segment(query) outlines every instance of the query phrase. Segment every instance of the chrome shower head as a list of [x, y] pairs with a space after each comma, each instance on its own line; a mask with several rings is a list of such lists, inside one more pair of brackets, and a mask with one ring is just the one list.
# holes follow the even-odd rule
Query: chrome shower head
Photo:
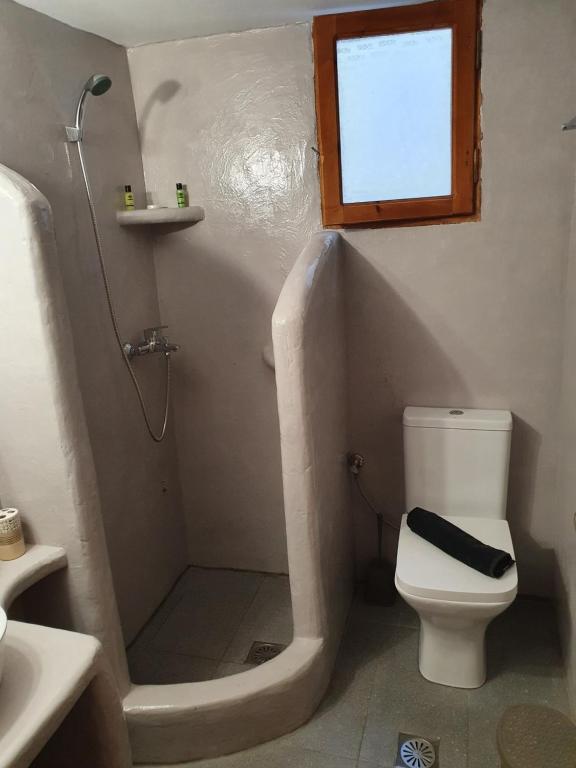
[[101, 74], [95, 74], [88, 79], [84, 86], [84, 91], [89, 91], [92, 95], [97, 96], [103, 95], [105, 93], [109, 90], [112, 84], [112, 80], [109, 76]]
[[84, 85], [79, 99], [77, 105], [76, 112], [75, 125], [66, 127], [67, 137], [70, 142], [76, 142], [81, 141], [86, 96], [90, 93], [95, 96], [99, 96], [105, 94], [110, 88], [112, 84], [112, 80], [109, 76], [101, 74], [94, 74], [88, 79]]

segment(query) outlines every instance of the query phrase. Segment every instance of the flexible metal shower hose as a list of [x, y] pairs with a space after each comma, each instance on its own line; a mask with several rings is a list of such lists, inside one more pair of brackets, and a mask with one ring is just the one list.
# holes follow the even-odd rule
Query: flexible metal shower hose
[[142, 392], [131, 363], [127, 355], [120, 335], [118, 323], [112, 299], [111, 290], [103, 254], [103, 248], [98, 225], [95, 207], [89, 182], [82, 146], [81, 138], [77, 143], [81, 168], [86, 192], [91, 219], [108, 308], [117, 344], [135, 389], [147, 429], [152, 439], [156, 442], [161, 442], [164, 438], [166, 433], [170, 401], [171, 366], [170, 353], [165, 351], [166, 363], [166, 385], [164, 415], [161, 431], [156, 433], [151, 424]]

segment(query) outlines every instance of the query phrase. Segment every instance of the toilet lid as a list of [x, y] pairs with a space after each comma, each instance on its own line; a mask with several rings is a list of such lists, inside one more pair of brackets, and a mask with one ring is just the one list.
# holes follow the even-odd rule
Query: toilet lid
[[[399, 538], [396, 577], [398, 586], [408, 594], [447, 601], [494, 603], [514, 600], [517, 590], [517, 570], [515, 564], [500, 579], [486, 576], [455, 559], [410, 530], [404, 514]], [[445, 516], [446, 519], [481, 541], [493, 547], [507, 551], [514, 558], [514, 550], [507, 520], [467, 517]]]

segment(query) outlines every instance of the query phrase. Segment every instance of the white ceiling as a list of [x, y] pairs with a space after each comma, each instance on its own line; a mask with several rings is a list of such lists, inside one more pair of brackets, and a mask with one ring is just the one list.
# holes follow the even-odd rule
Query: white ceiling
[[395, 5], [410, 4], [416, 0], [324, 0], [19, 0], [20, 4], [36, 10], [77, 28], [91, 32], [128, 47], [157, 42], [281, 25], [309, 20], [316, 14], [338, 11], [353, 10]]

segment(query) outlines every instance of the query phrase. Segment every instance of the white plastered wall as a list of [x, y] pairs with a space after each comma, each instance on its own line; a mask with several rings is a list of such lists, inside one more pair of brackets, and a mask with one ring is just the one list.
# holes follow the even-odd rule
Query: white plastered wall
[[174, 364], [175, 425], [191, 563], [286, 573], [287, 564], [278, 421], [274, 375], [262, 358], [263, 349], [270, 344], [270, 318], [286, 276], [311, 235], [319, 226], [319, 199], [316, 166], [311, 42], [307, 24], [140, 47], [128, 52], [141, 140], [146, 186], [155, 203], [175, 205], [175, 182], [187, 183], [190, 202], [205, 206], [206, 221], [180, 231], [161, 234], [155, 239], [154, 252], [161, 315], [175, 341], [182, 345]]
[[25, 522], [26, 537], [32, 543], [55, 544], [65, 547], [69, 565], [63, 576], [63, 589], [45, 590], [45, 611], [49, 622], [56, 622], [96, 636], [101, 640], [111, 661], [121, 689], [126, 690], [128, 680], [118, 616], [104, 539], [96, 477], [76, 374], [76, 367], [55, 243], [51, 209], [46, 199], [32, 184], [4, 166], [0, 166], [0, 230], [2, 234], [0, 297], [0, 334], [3, 339], [3, 352], [10, 363], [2, 368], [0, 408], [0, 486], [3, 504], [19, 506]]
[[[122, 47], [67, 26], [8, 0], [0, 0], [0, 100], [5, 118], [0, 123], [0, 162], [15, 170], [36, 185], [50, 202], [54, 220], [58, 259], [75, 350], [79, 380], [97, 476], [102, 514], [125, 639], [128, 643], [157, 606], [186, 564], [185, 545], [172, 426], [167, 441], [158, 447], [149, 437], [109, 319], [76, 149], [66, 142], [64, 127], [72, 121], [82, 85], [93, 72], [104, 72], [112, 78], [112, 87], [103, 97], [87, 97], [85, 129], [85, 152], [97, 210], [110, 282], [122, 338], [137, 340], [143, 328], [160, 324], [151, 246], [145, 233], [127, 232], [116, 223], [116, 211], [122, 204], [123, 184], [132, 183], [138, 205], [144, 205], [142, 165], [126, 53]], [[143, 387], [155, 426], [162, 418], [164, 374], [160, 359], [136, 360], [137, 375]]]
[[[365, 484], [373, 498], [397, 516], [404, 510], [401, 417], [404, 405], [510, 408], [515, 414], [508, 515], [518, 552], [522, 591], [551, 595], [556, 564], [550, 502], [556, 491], [557, 432], [552, 412], [559, 385], [566, 239], [570, 224], [574, 158], [573, 145], [558, 128], [574, 111], [576, 88], [573, 76], [573, 4], [568, 0], [486, 2], [483, 14], [482, 125], [482, 220], [467, 224], [346, 231], [351, 448], [366, 454]], [[156, 245], [155, 256], [162, 312], [187, 346], [180, 359], [179, 448], [192, 555], [200, 551], [207, 564], [283, 564], [280, 550], [272, 551], [282, 536], [281, 496], [272, 382], [259, 357], [266, 340], [268, 316], [285, 275], [309, 232], [319, 226], [318, 185], [315, 163], [314, 89], [308, 25], [303, 25], [139, 47], [129, 52], [147, 183], [160, 202], [171, 203], [175, 180], [188, 182], [192, 201], [206, 205], [206, 222]], [[373, 521], [358, 502], [355, 523], [359, 574], [376, 551]], [[387, 553], [395, 556], [395, 541], [390, 536]]]
[[[554, 528], [556, 549], [558, 559], [557, 584], [561, 623], [561, 634], [567, 673], [568, 690], [572, 712], [576, 714], [576, 470], [576, 407], [574, 395], [576, 388], [576, 194], [571, 237], [569, 242], [566, 287], [563, 372], [561, 394], [559, 401], [558, 418], [560, 438], [558, 460], [558, 495], [556, 521]], [[576, 136], [566, 136], [568, 141], [576, 141]]]

